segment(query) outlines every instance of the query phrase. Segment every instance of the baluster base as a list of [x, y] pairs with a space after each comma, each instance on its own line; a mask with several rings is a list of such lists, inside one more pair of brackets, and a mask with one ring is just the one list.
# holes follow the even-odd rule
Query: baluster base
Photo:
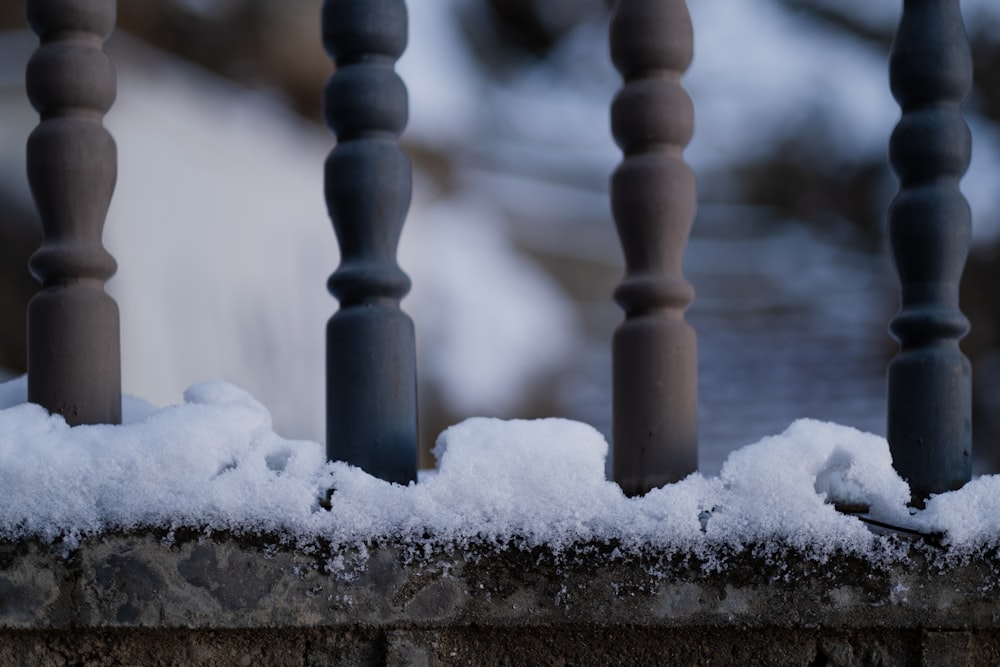
[[613, 478], [628, 496], [642, 495], [652, 489], [681, 480], [697, 470], [697, 339], [693, 329], [681, 316], [668, 318], [658, 315], [631, 318], [615, 332], [613, 343], [613, 369], [614, 414], [612, 456]]
[[413, 321], [395, 305], [366, 305], [342, 308], [329, 320], [327, 328], [327, 455], [329, 460], [344, 461], [386, 481], [405, 485], [416, 480], [417, 458], [417, 440], [416, 358]]
[[904, 351], [891, 361], [888, 368], [888, 417], [887, 436], [894, 467], [903, 479], [910, 483], [913, 505], [921, 507], [930, 494], [959, 489], [971, 479], [972, 455], [971, 400], [971, 366], [956, 344], [940, 344], [932, 348]]
[[92, 424], [121, 424], [121, 374], [119, 350], [119, 311], [116, 303], [101, 287], [79, 283], [41, 290], [33, 297], [28, 306], [28, 367], [28, 400], [63, 416], [69, 425]]

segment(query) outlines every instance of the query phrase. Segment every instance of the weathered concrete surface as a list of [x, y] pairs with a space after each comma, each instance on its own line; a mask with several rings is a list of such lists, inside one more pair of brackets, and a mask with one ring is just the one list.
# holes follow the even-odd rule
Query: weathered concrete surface
[[724, 571], [710, 572], [684, 558], [664, 553], [624, 556], [610, 545], [584, 545], [563, 553], [481, 545], [471, 550], [393, 546], [293, 549], [266, 537], [190, 536], [168, 543], [151, 533], [92, 538], [67, 555], [33, 541], [0, 544], [0, 665], [158, 665], [529, 664], [1000, 665], [1000, 560], [986, 556], [944, 569], [928, 562], [927, 551], [914, 548], [911, 561], [880, 569], [846, 556], [820, 564], [793, 554], [731, 557]]

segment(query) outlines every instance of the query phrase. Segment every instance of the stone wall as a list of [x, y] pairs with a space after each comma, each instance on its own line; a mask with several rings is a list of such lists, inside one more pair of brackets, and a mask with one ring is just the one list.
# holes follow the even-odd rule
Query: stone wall
[[716, 554], [723, 567], [706, 567], [706, 560], [664, 551], [630, 555], [610, 544], [582, 544], [562, 552], [512, 545], [479, 544], [470, 546], [376, 544], [346, 548], [287, 546], [270, 536], [167, 535], [151, 532], [90, 538], [72, 550], [30, 541], [0, 544], [0, 665], [493, 665], [518, 664], [963, 665], [1000, 665], [1000, 560], [989, 554], [944, 567], [934, 547], [914, 542], [910, 562], [879, 566], [846, 555], [821, 563], [794, 553]]

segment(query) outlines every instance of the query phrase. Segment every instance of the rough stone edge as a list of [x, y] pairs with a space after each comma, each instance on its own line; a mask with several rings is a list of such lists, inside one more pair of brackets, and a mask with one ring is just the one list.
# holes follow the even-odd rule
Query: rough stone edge
[[576, 626], [783, 628], [884, 628], [958, 631], [995, 628], [1000, 561], [992, 551], [949, 564], [933, 548], [913, 542], [905, 559], [879, 565], [845, 553], [822, 561], [792, 550], [750, 549], [724, 554], [725, 568], [705, 569], [705, 560], [676, 550], [627, 551], [609, 543], [582, 543], [563, 550], [484, 541], [459, 548], [455, 545], [388, 541], [347, 545], [293, 545], [279, 535], [242, 535], [149, 529], [87, 537], [72, 551], [31, 539], [0, 542], [0, 628], [28, 630], [107, 628], [188, 628], [221, 629], [311, 627], [418, 629], [470, 626], [489, 628]]

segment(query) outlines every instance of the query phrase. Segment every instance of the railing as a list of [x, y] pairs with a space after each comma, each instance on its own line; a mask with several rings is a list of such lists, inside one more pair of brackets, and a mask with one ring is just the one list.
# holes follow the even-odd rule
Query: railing
[[327, 159], [325, 187], [327, 205], [342, 252], [341, 266], [329, 279], [329, 289], [340, 300], [340, 309], [327, 324], [327, 450], [329, 458], [348, 461], [385, 479], [403, 484], [416, 479], [417, 453], [416, 353], [412, 320], [399, 308], [400, 299], [409, 291], [409, 280], [396, 263], [396, 249], [410, 202], [411, 166], [397, 141], [407, 121], [407, 92], [393, 67], [407, 43], [407, 13], [403, 1], [330, 0], [323, 8], [323, 42], [338, 67], [326, 86], [324, 101], [325, 119], [339, 140]]
[[27, 2], [27, 19], [41, 43], [27, 66], [26, 87], [30, 101], [41, 117], [27, 144], [27, 167], [29, 182], [43, 226], [43, 243], [31, 259], [30, 268], [43, 287], [28, 305], [28, 399], [64, 416], [69, 424], [121, 422], [121, 394], [118, 307], [104, 289], [104, 282], [116, 271], [116, 263], [101, 245], [102, 230], [116, 180], [117, 156], [114, 141], [102, 125], [103, 114], [109, 110], [116, 95], [116, 77], [114, 65], [101, 47], [114, 28], [115, 0], [46, 0]]
[[972, 84], [972, 61], [957, 0], [905, 0], [903, 14], [890, 57], [890, 87], [903, 112], [890, 140], [890, 161], [900, 180], [900, 191], [889, 211], [889, 238], [901, 285], [901, 309], [890, 328], [902, 347], [888, 368], [888, 438], [896, 470], [909, 481], [914, 498], [961, 487], [971, 476], [971, 367], [957, 343], [968, 332], [968, 323], [958, 307], [959, 283], [969, 247], [971, 228], [969, 207], [957, 184], [970, 163], [971, 136], [958, 108]]
[[[412, 320], [398, 306], [410, 283], [395, 261], [396, 249], [410, 200], [410, 164], [397, 142], [407, 120], [406, 88], [393, 69], [407, 42], [407, 15], [404, 0], [325, 0], [322, 41], [338, 67], [325, 88], [325, 119], [338, 140], [326, 163], [325, 195], [343, 258], [328, 285], [341, 304], [327, 328], [327, 455], [355, 464], [384, 479], [404, 483], [415, 480], [417, 448], [416, 371]], [[692, 59], [692, 29], [685, 0], [617, 0], [610, 27], [611, 56], [625, 83], [611, 106], [612, 132], [624, 156], [611, 181], [612, 210], [626, 257], [626, 274], [615, 295], [626, 313], [613, 344], [613, 477], [628, 494], [639, 494], [687, 475], [697, 468], [697, 338], [683, 316], [694, 295], [681, 270], [681, 260], [695, 216], [695, 176], [682, 157], [695, 125], [692, 103], [679, 80]], [[903, 113], [890, 142], [890, 158], [901, 188], [890, 210], [890, 240], [902, 290], [902, 308], [890, 327], [902, 347], [888, 370], [888, 438], [897, 470], [911, 485], [914, 502], [963, 485], [971, 476], [971, 369], [957, 344], [969, 327], [958, 306], [958, 284], [969, 247], [970, 213], [957, 184], [969, 164], [971, 140], [959, 108], [971, 84], [971, 55], [957, 0], [906, 0], [890, 61], [891, 87]], [[115, 0], [26, 0], [29, 23], [41, 42], [27, 70], [27, 90], [41, 121], [28, 142], [28, 176], [44, 228], [44, 241], [30, 263], [43, 288], [29, 306], [29, 399], [75, 423], [119, 423], [121, 398], [117, 307], [103, 288], [116, 266], [101, 244], [101, 233], [115, 179], [116, 147], [101, 123], [115, 96], [115, 74], [102, 45], [114, 26]]]

